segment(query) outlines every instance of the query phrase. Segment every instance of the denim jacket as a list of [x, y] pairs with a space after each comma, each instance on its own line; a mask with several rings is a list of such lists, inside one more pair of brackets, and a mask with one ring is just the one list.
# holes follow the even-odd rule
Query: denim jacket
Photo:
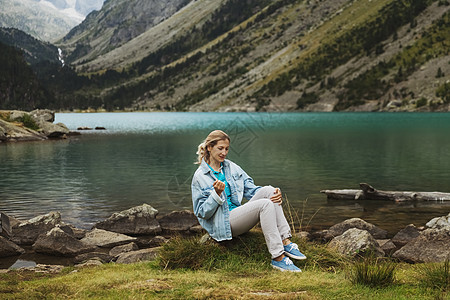
[[[197, 217], [201, 226], [208, 232], [211, 237], [218, 241], [233, 239], [232, 236], [229, 219], [229, 210], [225, 192], [222, 192], [220, 197], [212, 186], [216, 178], [204, 160], [203, 160], [193, 176], [191, 187], [194, 213]], [[222, 165], [226, 180], [230, 186], [231, 192], [231, 201], [238, 206], [242, 203], [242, 198], [251, 199], [256, 192], [261, 187], [254, 184], [253, 179], [246, 174], [241, 167], [226, 158]]]

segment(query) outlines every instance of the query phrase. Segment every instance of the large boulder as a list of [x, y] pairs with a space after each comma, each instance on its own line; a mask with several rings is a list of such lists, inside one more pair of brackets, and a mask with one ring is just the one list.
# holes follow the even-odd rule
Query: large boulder
[[50, 123], [43, 120], [39, 121], [35, 123], [40, 127], [41, 132], [47, 137], [50, 138], [58, 138], [62, 137], [70, 132], [65, 126], [61, 126], [57, 124]]
[[46, 109], [38, 109], [31, 111], [29, 114], [33, 120], [37, 123], [41, 121], [49, 122], [53, 123], [55, 120], [55, 114], [53, 111]]
[[35, 131], [16, 124], [5, 121], [0, 118], [0, 129], [6, 139], [5, 141], [41, 141], [47, 139], [45, 136]]
[[156, 218], [158, 211], [149, 205], [144, 203], [143, 205], [131, 208], [118, 213], [115, 213], [107, 219], [94, 225], [94, 228], [103, 229], [109, 231], [132, 235], [142, 235], [155, 234], [161, 232], [161, 227]]
[[33, 249], [35, 252], [42, 253], [59, 256], [75, 256], [83, 253], [95, 251], [97, 247], [87, 244], [66, 233], [59, 227], [55, 227], [45, 234], [40, 235], [39, 237], [33, 245]]
[[163, 231], [175, 232], [184, 231], [189, 231], [193, 227], [199, 225], [198, 219], [191, 211], [187, 210], [181, 211], [174, 211], [163, 217], [158, 221]]
[[441, 229], [450, 228], [450, 213], [446, 216], [445, 216], [434, 218], [428, 222], [427, 222], [425, 226], [426, 228]]
[[50, 212], [50, 213], [33, 218], [25, 222], [20, 223], [12, 226], [11, 230], [12, 232], [11, 241], [19, 245], [30, 245], [34, 243], [37, 239], [39, 235], [46, 233], [57, 225], [61, 223], [61, 216], [59, 212]]
[[141, 250], [133, 251], [121, 254], [117, 259], [116, 262], [117, 263], [127, 264], [140, 262], [145, 261], [151, 261], [156, 259], [158, 254], [159, 248], [159, 247], [155, 248], [150, 248]]
[[401, 230], [392, 238], [392, 242], [394, 243], [396, 247], [400, 248], [402, 247], [412, 240], [416, 238], [420, 235], [420, 231], [412, 224], [410, 224]]
[[333, 248], [339, 252], [346, 255], [355, 256], [363, 256], [367, 254], [377, 256], [375, 257], [380, 257], [384, 256], [384, 252], [373, 237], [368, 231], [355, 228], [351, 228], [346, 231], [342, 234], [332, 239], [328, 245], [328, 247]]
[[1, 236], [0, 237], [0, 258], [2, 257], [6, 257], [18, 255], [25, 253], [25, 250], [12, 242]]
[[387, 235], [387, 231], [380, 228], [359, 218], [351, 218], [335, 225], [329, 228], [324, 237], [327, 241], [342, 234], [349, 229], [354, 228], [367, 231], [376, 239], [386, 239]]
[[89, 245], [109, 248], [129, 243], [135, 241], [136, 239], [135, 237], [131, 237], [126, 235], [115, 232], [108, 231], [100, 229], [94, 229], [86, 234], [85, 237], [80, 240]]
[[430, 229], [423, 230], [418, 237], [408, 243], [393, 254], [393, 257], [404, 261], [413, 263], [426, 262], [443, 262], [450, 257], [450, 228], [438, 229]]

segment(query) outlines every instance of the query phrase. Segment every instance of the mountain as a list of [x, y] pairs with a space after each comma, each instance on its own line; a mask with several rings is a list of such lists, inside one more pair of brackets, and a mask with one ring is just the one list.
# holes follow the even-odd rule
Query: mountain
[[88, 61], [113, 49], [131, 40], [171, 16], [190, 1], [184, 0], [107, 0], [100, 11], [91, 13], [80, 25], [72, 29], [58, 44], [66, 53], [71, 53], [64, 58], [71, 63], [80, 63]]
[[47, 91], [40, 83], [36, 75], [26, 61], [21, 51], [13, 47], [0, 42], [0, 65], [0, 109], [6, 108], [11, 109], [33, 109], [39, 107], [48, 107], [50, 103], [54, 102], [55, 100], [52, 94]]
[[[111, 44], [97, 48], [99, 39], [87, 38], [83, 43], [88, 46], [83, 56], [75, 55], [77, 70], [100, 76], [108, 69], [107, 78], [115, 78], [114, 84], [103, 89], [102, 94], [106, 108], [123, 108], [153, 110], [226, 111], [235, 110], [330, 111], [355, 110], [362, 111], [433, 110], [449, 110], [450, 86], [446, 74], [450, 74], [449, 55], [449, 2], [444, 0], [434, 1], [430, 0], [378, 1], [357, 0], [315, 1], [288, 0], [268, 1], [261, 0], [241, 1], [198, 0], [191, 2], [176, 13], [132, 39], [116, 47]], [[87, 20], [80, 25], [78, 36], [88, 36], [92, 31], [92, 26], [87, 26]], [[126, 28], [134, 26], [127, 23]]]
[[100, 11], [92, 12], [83, 22], [57, 43], [71, 67], [51, 69], [39, 77], [44, 86], [54, 92], [56, 101], [52, 106], [67, 109], [88, 107], [108, 110], [227, 111], [450, 111], [450, 56], [450, 5], [448, 0], [383, 0], [378, 1], [356, 0], [195, 0], [191, 1], [171, 0], [107, 0]]
[[96, 9], [100, 9], [104, 0], [0, 0], [0, 27], [10, 27], [19, 29], [39, 39], [46, 41], [54, 41], [60, 38], [66, 34], [75, 26], [82, 22], [88, 13]]
[[47, 42], [43, 42], [29, 35], [24, 32], [14, 28], [0, 28], [0, 42], [7, 45], [12, 46], [16, 48], [21, 50], [25, 59], [29, 64], [34, 65], [41, 62], [48, 62], [57, 64], [61, 64], [57, 47], [52, 44]]

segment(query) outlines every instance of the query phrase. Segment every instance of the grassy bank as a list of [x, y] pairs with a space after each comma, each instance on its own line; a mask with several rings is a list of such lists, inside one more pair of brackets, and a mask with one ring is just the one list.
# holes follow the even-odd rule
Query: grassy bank
[[[164, 246], [159, 260], [128, 265], [106, 264], [102, 266], [79, 269], [68, 267], [59, 275], [45, 275], [26, 272], [12, 272], [0, 275], [0, 299], [7, 299], [172, 299], [205, 299], [209, 298], [230, 299], [294, 299], [298, 298], [311, 299], [448, 299], [448, 279], [438, 272], [432, 275], [447, 281], [444, 285], [435, 286], [426, 282], [431, 270], [436, 270], [436, 265], [411, 265], [400, 263], [396, 264], [394, 282], [380, 287], [354, 283], [353, 277], [355, 262], [343, 257], [321, 245], [299, 241], [308, 259], [295, 264], [303, 269], [303, 273], [290, 273], [273, 270], [270, 266], [270, 258], [267, 253], [261, 234], [253, 232], [232, 243], [218, 245], [214, 243], [200, 244], [197, 239], [184, 240], [176, 239]], [[437, 282], [435, 277], [431, 282]]]

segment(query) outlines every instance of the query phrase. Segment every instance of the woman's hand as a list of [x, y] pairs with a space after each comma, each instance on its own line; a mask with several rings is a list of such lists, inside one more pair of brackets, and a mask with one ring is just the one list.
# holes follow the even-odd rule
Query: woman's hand
[[282, 204], [282, 196], [281, 192], [279, 188], [276, 188], [274, 192], [274, 195], [270, 197], [270, 200], [274, 203], [276, 203], [280, 205]]
[[216, 179], [216, 180], [213, 184], [213, 186], [216, 192], [220, 197], [222, 195], [220, 194], [224, 191], [225, 187], [225, 183]]

